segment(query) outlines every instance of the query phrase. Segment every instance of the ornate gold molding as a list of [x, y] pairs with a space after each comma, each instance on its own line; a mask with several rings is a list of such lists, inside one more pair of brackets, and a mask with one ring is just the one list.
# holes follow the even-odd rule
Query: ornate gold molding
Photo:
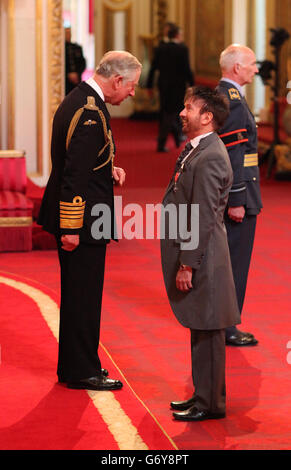
[[[112, 13], [119, 11], [122, 11], [126, 13], [126, 17], [125, 46], [126, 50], [131, 51], [132, 47], [132, 0], [117, 0], [117, 3], [108, 2], [108, 1], [104, 0], [103, 7], [103, 22], [102, 20], [103, 27], [103, 53], [104, 53], [113, 48], [111, 44], [112, 35], [112, 31], [105, 26], [109, 23], [108, 22], [112, 21]], [[109, 19], [111, 15], [111, 20]], [[107, 36], [110, 35], [110, 38]]]
[[51, 123], [57, 108], [63, 99], [64, 93], [64, 85], [63, 81], [64, 73], [64, 61], [63, 57], [64, 45], [63, 22], [62, 17], [62, 0], [48, 0], [48, 44], [49, 52], [48, 57], [49, 61], [48, 66], [49, 111], [49, 123]]
[[127, 9], [130, 3], [131, 5], [132, 1], [133, 0], [103, 0], [105, 5], [110, 8], [120, 10], [118, 9], [124, 10], [122, 9]]

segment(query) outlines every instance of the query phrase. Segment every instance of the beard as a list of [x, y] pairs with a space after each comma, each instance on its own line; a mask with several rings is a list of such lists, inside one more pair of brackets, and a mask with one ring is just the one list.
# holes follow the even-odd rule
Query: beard
[[188, 127], [189, 129], [188, 123], [189, 122], [185, 119], [181, 119], [182, 129], [183, 133], [187, 135]]

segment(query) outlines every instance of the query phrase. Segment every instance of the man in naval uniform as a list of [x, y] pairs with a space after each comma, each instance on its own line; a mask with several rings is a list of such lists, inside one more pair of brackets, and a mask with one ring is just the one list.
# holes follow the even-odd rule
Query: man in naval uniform
[[93, 76], [86, 82], [82, 82], [67, 95], [57, 110], [54, 118], [51, 144], [52, 170], [44, 195], [38, 221], [43, 228], [56, 236], [61, 272], [61, 296], [58, 367], [57, 373], [60, 382], [66, 383], [69, 388], [99, 390], [114, 390], [122, 387], [122, 382], [108, 378], [108, 371], [102, 369], [98, 353], [101, 307], [104, 273], [106, 245], [114, 235], [103, 236], [90, 231], [96, 218], [91, 214], [93, 206], [100, 202], [110, 209], [110, 219], [114, 220], [113, 195], [113, 183], [123, 185], [125, 178], [124, 170], [114, 166], [113, 161], [115, 148], [109, 122], [110, 117], [105, 104], [119, 105], [127, 96], [133, 96], [141, 73], [141, 65], [136, 58], [127, 52], [111, 51], [103, 57]]
[[[223, 418], [225, 414], [225, 328], [240, 322], [240, 318], [233, 279], [226, 232], [223, 217], [232, 181], [232, 170], [226, 148], [215, 131], [222, 125], [228, 114], [228, 104], [224, 97], [216, 91], [203, 87], [192, 87], [187, 90], [184, 110], [180, 113], [184, 132], [190, 140], [177, 161], [173, 176], [166, 191], [163, 201], [165, 226], [164, 234], [161, 238], [161, 254], [164, 282], [171, 307], [179, 322], [185, 327], [190, 329], [191, 339], [192, 375], [195, 392], [191, 398], [185, 401], [171, 403], [172, 409], [177, 410], [173, 413], [175, 420], [196, 421]], [[199, 219], [194, 215], [197, 204], [199, 209]], [[179, 229], [175, 232], [174, 227], [179, 224]], [[195, 234], [199, 236], [197, 243]]]
[[[225, 218], [229, 246], [235, 285], [240, 312], [242, 312], [255, 233], [257, 215], [260, 213], [262, 206], [259, 177], [256, 123], [244, 97], [243, 86], [251, 83], [255, 75], [258, 71], [254, 52], [247, 47], [239, 45], [230, 45], [221, 53], [220, 62], [222, 76], [217, 89], [227, 97], [230, 107], [230, 114], [224, 125], [219, 131], [219, 135], [225, 144], [228, 151], [233, 171], [234, 179], [230, 193]], [[249, 346], [258, 344], [257, 339], [250, 333], [243, 332], [233, 326], [226, 330], [226, 344], [234, 346]]]

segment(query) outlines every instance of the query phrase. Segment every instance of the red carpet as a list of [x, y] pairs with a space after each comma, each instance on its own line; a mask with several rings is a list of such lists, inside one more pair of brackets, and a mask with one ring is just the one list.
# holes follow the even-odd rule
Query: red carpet
[[[108, 368], [112, 377], [121, 378], [125, 385], [123, 390], [115, 393], [114, 397], [137, 431], [138, 437], [149, 449], [212, 450], [250, 450], [291, 449], [291, 365], [287, 360], [287, 344], [291, 339], [290, 317], [291, 297], [291, 273], [290, 269], [291, 237], [290, 183], [270, 180], [262, 183], [264, 209], [259, 219], [244, 311], [242, 329], [253, 333], [259, 340], [258, 346], [250, 348], [227, 348], [227, 418], [199, 423], [185, 423], [173, 421], [169, 405], [170, 400], [187, 398], [192, 394], [188, 331], [179, 325], [171, 312], [163, 286], [159, 253], [159, 241], [125, 240], [110, 245], [107, 258], [101, 334], [103, 366]], [[120, 449], [101, 413], [86, 392], [70, 391], [56, 384], [57, 342], [34, 301], [28, 295], [2, 282], [0, 286], [1, 314], [0, 338], [2, 355], [0, 392], [2, 413], [0, 436], [0, 449]], [[168, 155], [155, 153], [154, 123], [116, 122], [114, 130], [118, 150], [116, 165], [125, 167], [129, 185], [115, 194], [122, 194], [125, 202], [160, 202], [178, 151], [174, 148]], [[0, 258], [0, 276], [17, 280], [36, 288], [58, 303], [59, 288], [58, 267], [56, 252], [52, 250], [27, 253], [1, 253]], [[125, 125], [130, 129], [131, 138], [125, 136]]]

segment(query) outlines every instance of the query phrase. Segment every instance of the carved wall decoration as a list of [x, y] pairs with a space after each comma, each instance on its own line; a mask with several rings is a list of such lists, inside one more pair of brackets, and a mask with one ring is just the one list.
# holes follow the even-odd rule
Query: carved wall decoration
[[103, 49], [104, 53], [109, 50], [114, 49], [115, 37], [116, 32], [114, 26], [114, 17], [117, 12], [123, 12], [125, 16], [124, 27], [124, 33], [123, 41], [125, 45], [126, 50], [132, 50], [132, 37], [131, 33], [132, 29], [132, 0], [126, 0], [128, 1], [120, 0], [104, 1], [103, 8]]
[[48, 33], [49, 55], [49, 75], [48, 73], [49, 80], [48, 89], [50, 90], [49, 103], [49, 121], [51, 122], [57, 108], [63, 99], [64, 93], [64, 40], [63, 29], [62, 6], [62, 0], [48, 0]]

